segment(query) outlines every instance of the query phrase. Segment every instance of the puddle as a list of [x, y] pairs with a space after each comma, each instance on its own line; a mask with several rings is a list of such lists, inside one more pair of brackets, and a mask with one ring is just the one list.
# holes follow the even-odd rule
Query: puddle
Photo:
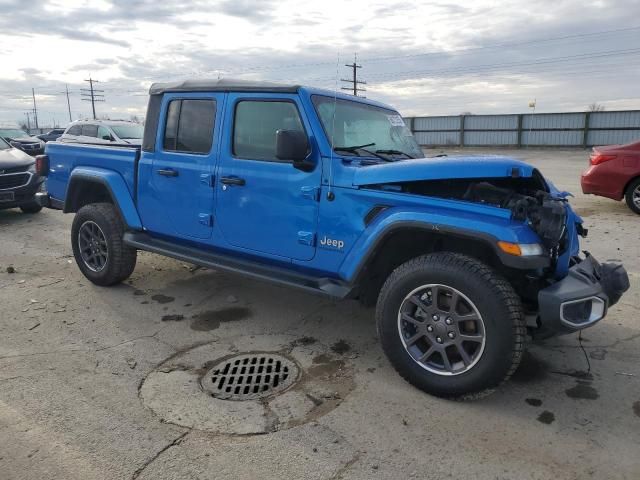
[[640, 401], [636, 401], [633, 405], [633, 410], [636, 416], [640, 417]]
[[555, 421], [555, 416], [552, 412], [544, 410], [537, 418], [537, 420], [542, 423], [546, 424], [550, 424]]
[[528, 398], [524, 400], [528, 405], [536, 407], [538, 407], [542, 405], [542, 400], [535, 398]]
[[252, 314], [251, 310], [245, 307], [229, 307], [216, 310], [211, 310], [199, 313], [193, 316], [193, 320], [190, 326], [192, 330], [201, 331], [210, 331], [219, 328], [220, 324], [223, 323], [237, 321], [250, 317]]
[[566, 395], [571, 398], [576, 399], [584, 399], [593, 400], [598, 399], [599, 395], [596, 389], [584, 383], [580, 383], [575, 386], [565, 391]]
[[153, 300], [161, 304], [164, 304], [169, 303], [174, 301], [175, 299], [174, 297], [168, 296], [161, 294], [156, 294], [151, 297], [152, 299]]
[[161, 319], [161, 321], [165, 322], [172, 321], [176, 322], [181, 321], [184, 319], [184, 315], [178, 314], [171, 314], [169, 315], [164, 315]]
[[337, 342], [331, 346], [331, 349], [334, 353], [342, 355], [350, 351], [352, 346], [348, 344], [345, 340], [342, 339]]

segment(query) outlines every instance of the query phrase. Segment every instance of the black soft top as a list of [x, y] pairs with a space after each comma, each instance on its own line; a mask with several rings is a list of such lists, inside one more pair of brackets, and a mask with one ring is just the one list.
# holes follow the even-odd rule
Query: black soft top
[[223, 79], [196, 79], [165, 83], [153, 83], [150, 88], [149, 95], [161, 95], [167, 92], [190, 92], [213, 91], [220, 91], [229, 92], [233, 91], [244, 92], [265, 92], [288, 93], [297, 93], [300, 86], [258, 81], [251, 81], [221, 78]]

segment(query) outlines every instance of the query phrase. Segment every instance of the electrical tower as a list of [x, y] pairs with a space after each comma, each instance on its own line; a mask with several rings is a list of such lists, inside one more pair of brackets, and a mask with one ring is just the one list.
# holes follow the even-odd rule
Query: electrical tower
[[366, 84], [366, 81], [362, 81], [357, 79], [357, 70], [363, 67], [357, 63], [357, 54], [354, 54], [354, 62], [351, 64], [345, 64], [345, 66], [352, 69], [352, 79], [341, 79], [341, 81], [352, 84], [351, 86], [347, 87], [340, 87], [344, 90], [348, 90], [352, 92], [354, 96], [358, 96], [358, 92], [364, 92], [367, 90], [358, 86]]
[[93, 83], [98, 83], [100, 82], [91, 78], [83, 80], [89, 82], [90, 88], [88, 89], [81, 89], [81, 96], [83, 101], [91, 101], [92, 106], [93, 118], [95, 121], [96, 117], [95, 106], [95, 102], [105, 102], [104, 95], [104, 90], [94, 89]]

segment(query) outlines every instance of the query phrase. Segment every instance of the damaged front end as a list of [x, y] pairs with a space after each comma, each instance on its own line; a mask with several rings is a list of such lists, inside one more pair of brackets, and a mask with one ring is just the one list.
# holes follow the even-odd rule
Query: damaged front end
[[569, 205], [566, 192], [560, 192], [534, 168], [529, 176], [519, 176], [515, 170], [513, 176], [482, 178], [457, 178], [413, 180], [381, 185], [374, 187], [414, 195], [471, 202], [510, 210], [512, 221], [524, 223], [536, 233], [540, 240], [542, 251], [549, 259], [548, 267], [531, 270], [525, 273], [507, 269], [503, 272], [520, 295], [527, 314], [529, 331], [536, 338], [547, 338], [554, 335], [570, 333], [592, 326], [604, 317], [609, 307], [616, 303], [629, 286], [628, 277], [623, 265], [612, 263], [600, 264], [591, 254], [580, 255], [579, 236], [586, 237], [587, 231], [582, 224], [582, 220]]

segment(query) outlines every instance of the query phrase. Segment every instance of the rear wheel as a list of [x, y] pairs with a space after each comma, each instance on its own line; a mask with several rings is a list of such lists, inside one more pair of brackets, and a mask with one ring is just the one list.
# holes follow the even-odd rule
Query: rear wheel
[[476, 398], [487, 394], [511, 376], [519, 364], [524, 349], [525, 329], [524, 318], [519, 298], [509, 283], [486, 265], [473, 258], [453, 253], [441, 252], [416, 258], [398, 267], [385, 282], [379, 298], [376, 313], [378, 330], [384, 350], [394, 367], [406, 381], [428, 393], [447, 398]]
[[98, 203], [84, 206], [75, 215], [72, 226], [72, 247], [75, 259], [81, 271], [92, 283], [102, 286], [109, 286], [120, 282], [129, 277], [135, 268], [137, 256], [137, 250], [125, 245], [123, 241], [124, 225], [118, 211], [113, 204], [106, 203]]
[[640, 214], [640, 178], [638, 178], [631, 182], [631, 183], [627, 188], [625, 195], [626, 202], [629, 208], [636, 214]]

